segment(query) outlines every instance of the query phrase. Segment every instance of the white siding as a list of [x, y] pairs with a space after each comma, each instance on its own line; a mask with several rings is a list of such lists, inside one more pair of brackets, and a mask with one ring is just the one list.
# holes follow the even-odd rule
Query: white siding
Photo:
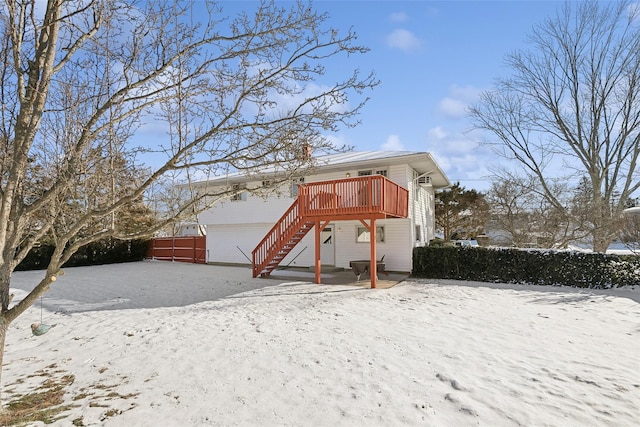
[[[251, 252], [295, 200], [289, 196], [289, 185], [282, 187], [279, 195], [274, 194], [267, 199], [260, 196], [248, 194], [245, 200], [221, 202], [199, 216], [199, 223], [207, 225], [207, 261], [215, 263], [230, 263], [251, 264], [244, 254], [251, 259]], [[377, 244], [378, 259], [385, 255], [386, 270], [409, 272], [412, 268], [412, 251], [415, 243], [415, 223], [422, 224], [425, 242], [433, 237], [432, 219], [434, 204], [432, 187], [419, 188], [414, 193], [414, 171], [407, 165], [386, 165], [382, 162], [371, 169], [376, 170], [386, 169], [388, 178], [409, 190], [409, 218], [380, 220], [376, 221], [377, 226], [385, 226], [385, 241]], [[366, 243], [356, 243], [356, 229], [362, 224], [358, 221], [340, 221], [334, 223], [335, 243], [335, 263], [337, 267], [349, 268], [349, 260], [368, 259], [370, 255], [370, 245]], [[315, 258], [314, 230], [312, 229], [307, 235], [283, 261], [280, 266], [313, 267]], [[339, 172], [323, 173], [305, 177], [306, 183], [345, 178], [348, 174], [352, 177], [358, 176], [358, 172], [367, 168], [358, 168]], [[258, 182], [246, 184], [250, 188], [259, 186]]]
[[220, 202], [211, 209], [200, 214], [199, 219], [199, 223], [210, 225], [241, 224], [269, 222], [273, 225], [286, 211], [294, 201], [294, 199], [288, 198], [275, 198], [266, 199], [256, 196], [248, 195], [247, 201], [228, 201]]
[[[207, 262], [216, 263], [251, 264], [252, 252], [272, 227], [274, 223], [256, 224], [216, 225], [209, 225], [207, 236]], [[315, 255], [314, 229], [312, 229], [303, 240], [299, 242], [289, 255], [284, 259], [280, 266], [290, 265], [308, 267], [314, 265]]]
[[[198, 218], [199, 223], [210, 225], [239, 224], [248, 224], [268, 222], [273, 224], [278, 220], [291, 205], [296, 200], [290, 197], [290, 185], [285, 185], [280, 188], [279, 194], [273, 194], [268, 197], [252, 194], [247, 194], [245, 200], [239, 200], [235, 201], [227, 200], [216, 203], [212, 208], [200, 214]], [[249, 188], [257, 188], [261, 183], [255, 182], [247, 184]]]
[[[407, 219], [376, 220], [376, 226], [384, 226], [385, 232], [385, 242], [378, 242], [376, 248], [377, 258], [380, 259], [383, 255], [387, 270], [407, 272], [411, 271], [412, 267], [411, 221]], [[359, 221], [341, 221], [336, 223], [336, 267], [349, 268], [349, 261], [359, 259], [370, 259], [370, 243], [356, 243], [357, 227], [362, 226]]]
[[[411, 229], [411, 238], [412, 246], [424, 246], [435, 237], [435, 230], [434, 226], [435, 214], [435, 200], [433, 187], [429, 185], [418, 185], [416, 179], [419, 174], [407, 166], [407, 171], [408, 183], [406, 188], [409, 190], [409, 217], [413, 221]], [[417, 242], [415, 228], [417, 225], [421, 227], [422, 233], [422, 240]]]
[[[229, 226], [216, 225], [208, 227], [207, 240], [207, 262], [218, 263], [251, 264], [244, 254], [250, 259], [252, 251], [274, 224], [248, 224]], [[385, 232], [385, 242], [379, 242], [376, 247], [378, 260], [384, 255], [387, 270], [409, 272], [412, 268], [411, 222], [407, 219], [376, 220], [376, 226], [384, 226]], [[363, 225], [358, 221], [341, 221], [333, 224], [335, 235], [336, 267], [349, 268], [349, 261], [359, 259], [370, 259], [370, 243], [356, 243], [357, 227]], [[314, 265], [315, 257], [315, 232], [313, 228], [283, 261], [280, 266], [310, 267]]]
[[[218, 225], [209, 225], [207, 229], [207, 239], [206, 243], [207, 251], [207, 262], [224, 263], [251, 264], [251, 253], [255, 247], [260, 241], [273, 224], [245, 224], [243, 225], [230, 226]], [[250, 259], [248, 260], [242, 252]]]
[[421, 242], [417, 242], [414, 235], [414, 241], [416, 245], [421, 246], [428, 244], [429, 241], [435, 237], [434, 222], [434, 211], [435, 207], [434, 194], [434, 189], [430, 186], [421, 186], [417, 185], [417, 198], [412, 205], [413, 214], [413, 218], [415, 218], [415, 225], [419, 225], [422, 230], [422, 236], [423, 240]]

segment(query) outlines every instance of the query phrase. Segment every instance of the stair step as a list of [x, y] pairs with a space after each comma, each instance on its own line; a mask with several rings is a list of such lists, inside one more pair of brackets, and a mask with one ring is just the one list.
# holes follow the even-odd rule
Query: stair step
[[[257, 263], [255, 271], [261, 270], [260, 275], [264, 277], [269, 275], [283, 260], [308, 233], [315, 225], [315, 222], [309, 221], [299, 215], [295, 217], [290, 216], [281, 218], [281, 220], [287, 218], [288, 224], [284, 226], [285, 223], [279, 221], [280, 227], [277, 229], [281, 236], [290, 236], [284, 242], [280, 240], [274, 243], [267, 251], [274, 256], [267, 256], [261, 263]], [[296, 214], [293, 210], [286, 215]]]

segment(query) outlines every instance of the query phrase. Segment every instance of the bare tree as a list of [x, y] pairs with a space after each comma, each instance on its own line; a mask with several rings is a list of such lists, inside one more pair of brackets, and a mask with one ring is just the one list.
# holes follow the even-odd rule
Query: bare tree
[[[636, 254], [640, 254], [640, 214], [637, 213], [633, 214], [625, 211], [623, 230], [620, 239], [627, 249]], [[631, 208], [640, 206], [640, 198], [628, 199], [625, 203], [626, 208]]]
[[[511, 244], [517, 247], [525, 247], [532, 246], [549, 248], [554, 247], [565, 248], [569, 243], [583, 239], [589, 234], [588, 227], [582, 223], [574, 221], [567, 216], [564, 209], [557, 209], [554, 203], [548, 200], [543, 192], [541, 192], [535, 179], [519, 177], [502, 170], [493, 180], [491, 188], [487, 194], [487, 200], [491, 208], [491, 218], [489, 227], [505, 234], [503, 243]], [[563, 206], [573, 206], [572, 194], [564, 182], [549, 180], [549, 184], [557, 200], [562, 202]], [[579, 216], [574, 214], [574, 218]]]
[[636, 254], [640, 254], [640, 215], [630, 215], [625, 218], [624, 225], [621, 237], [622, 242], [626, 248]]
[[487, 201], [489, 204], [491, 213], [489, 227], [494, 231], [500, 232], [500, 235], [506, 234], [499, 239], [501, 244], [511, 244], [517, 247], [525, 247], [531, 240], [532, 231], [531, 228], [531, 211], [530, 213], [532, 193], [529, 186], [520, 179], [513, 179], [494, 180], [487, 194]]
[[[146, 236], [184, 215], [189, 215], [235, 190], [230, 188], [217, 193], [203, 185], [188, 198], [178, 198], [163, 218], [127, 227], [118, 218], [122, 210], [136, 211], [155, 183], [176, 172], [185, 179], [235, 171], [252, 175], [268, 167], [286, 176], [311, 165], [305, 149], [339, 150], [323, 135], [357, 123], [357, 114], [367, 99], [361, 95], [378, 84], [372, 74], [362, 75], [356, 70], [328, 82], [325, 65], [332, 57], [343, 56], [343, 66], [334, 75], [353, 65], [354, 55], [368, 50], [355, 44], [355, 33], [342, 33], [327, 26], [328, 16], [316, 13], [310, 5], [302, 2], [281, 7], [272, 2], [259, 3], [254, 13], [242, 13], [232, 20], [214, 2], [190, 2], [98, 0], [49, 0], [45, 2], [5, 0], [0, 13], [0, 298], [0, 367], [7, 327], [42, 295], [61, 272], [61, 267], [81, 246], [106, 237], [130, 239]], [[35, 244], [45, 237], [57, 245], [42, 279], [28, 296], [10, 307], [9, 286], [12, 272]], [[139, 138], [146, 128], [162, 127], [168, 135], [149, 142]]]
[[620, 218], [625, 200], [640, 188], [640, 75], [640, 8], [637, 3], [588, 1], [575, 3], [567, 2], [555, 17], [534, 28], [529, 38], [530, 50], [517, 51], [508, 55], [506, 61], [513, 71], [513, 76], [498, 80], [495, 90], [483, 93], [480, 103], [469, 111], [477, 128], [490, 131], [497, 139], [494, 146], [500, 155], [515, 160], [536, 183], [547, 200], [568, 217], [572, 216], [570, 208], [555, 196], [552, 181], [561, 177], [566, 181], [575, 181], [585, 175], [589, 184], [589, 231], [594, 251], [605, 251], [611, 241], [619, 234]]

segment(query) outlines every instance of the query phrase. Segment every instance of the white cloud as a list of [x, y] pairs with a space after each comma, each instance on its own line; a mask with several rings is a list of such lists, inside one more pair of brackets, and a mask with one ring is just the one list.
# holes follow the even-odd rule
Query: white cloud
[[475, 101], [480, 97], [482, 90], [473, 86], [469, 85], [465, 86], [459, 86], [454, 84], [450, 88], [450, 93], [453, 97], [461, 99], [468, 102]]
[[429, 140], [440, 140], [446, 138], [448, 134], [443, 128], [442, 126], [438, 126], [434, 128], [428, 130], [428, 136]]
[[403, 29], [396, 29], [389, 34], [386, 38], [386, 42], [389, 47], [399, 49], [405, 52], [409, 52], [417, 50], [421, 47], [422, 43], [413, 33], [407, 30]]
[[403, 12], [395, 12], [397, 13], [392, 13], [389, 17], [389, 19], [393, 22], [404, 22], [408, 20], [409, 18], [407, 14]]
[[405, 151], [405, 147], [404, 146], [400, 141], [399, 135], [395, 135], [393, 134], [388, 136], [386, 142], [381, 145], [381, 150], [386, 151]]
[[345, 136], [341, 134], [326, 134], [322, 136], [334, 147], [342, 148], [343, 147], [349, 147], [353, 146], [353, 143]]
[[465, 116], [466, 112], [467, 104], [460, 100], [448, 97], [444, 97], [439, 103], [438, 106], [438, 111], [446, 116], [454, 118], [460, 118]]
[[491, 152], [478, 145], [478, 136], [472, 132], [464, 133], [450, 129], [446, 129], [442, 126], [437, 126], [428, 130], [426, 151], [430, 152], [452, 182], [460, 181], [465, 188], [474, 188], [484, 191], [488, 188], [489, 182], [486, 178], [489, 174], [488, 169], [498, 161]]
[[449, 95], [440, 101], [437, 108], [440, 113], [448, 117], [455, 118], [461, 118], [466, 116], [468, 107], [478, 100], [482, 91], [479, 89], [472, 86], [461, 86], [453, 85], [449, 91]]

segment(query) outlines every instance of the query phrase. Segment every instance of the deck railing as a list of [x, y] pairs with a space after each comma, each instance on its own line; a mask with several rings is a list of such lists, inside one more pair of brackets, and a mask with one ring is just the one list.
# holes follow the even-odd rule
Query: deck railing
[[393, 217], [408, 217], [408, 191], [392, 181], [381, 175], [373, 175], [354, 178], [349, 178], [313, 183], [307, 183], [299, 186], [300, 214], [305, 217], [322, 217], [358, 215], [381, 215]]
[[380, 175], [319, 182], [299, 185], [298, 197], [252, 252], [253, 276], [268, 275], [291, 250], [318, 221], [396, 217], [406, 218], [408, 213], [408, 191], [397, 184]]

